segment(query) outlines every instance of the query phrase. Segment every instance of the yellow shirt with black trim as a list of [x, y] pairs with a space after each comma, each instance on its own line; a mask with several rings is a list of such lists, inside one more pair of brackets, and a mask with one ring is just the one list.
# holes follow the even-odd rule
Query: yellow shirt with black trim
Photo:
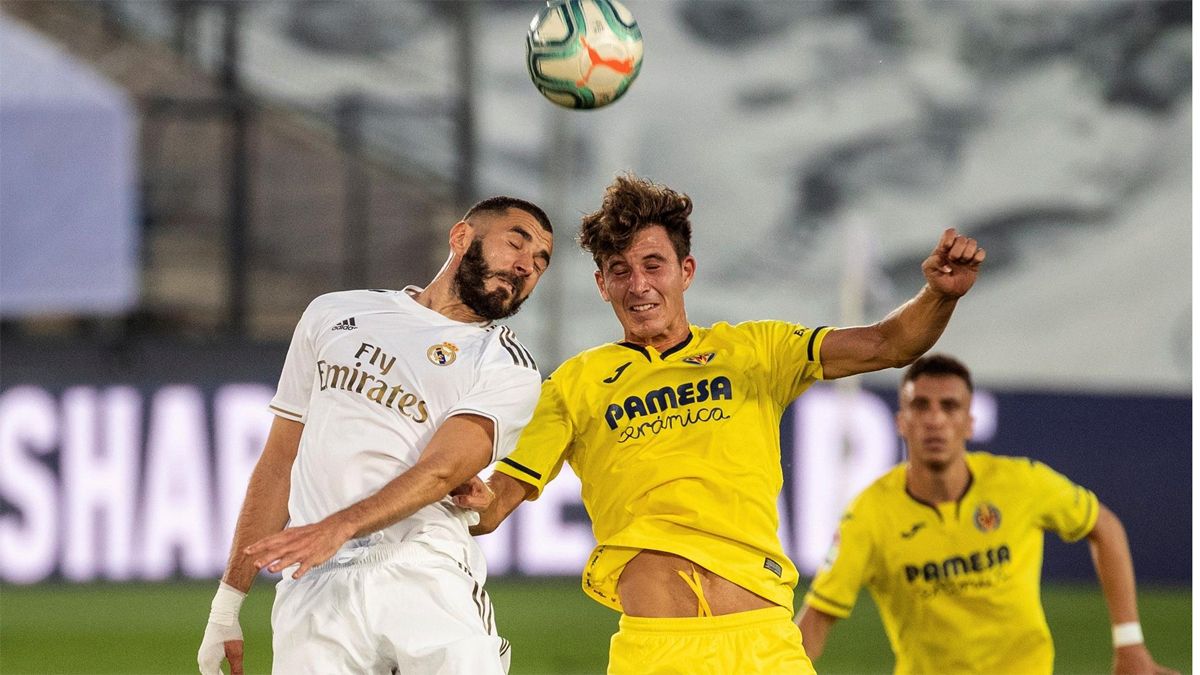
[[864, 490], [848, 507], [824, 565], [815, 577], [804, 601], [811, 607], [840, 619], [850, 615], [861, 586], [867, 586], [878, 607], [896, 659], [895, 673], [1051, 673], [1055, 653], [1039, 596], [1045, 530], [1056, 532], [1066, 542], [1078, 541], [1092, 531], [1100, 511], [1097, 496], [1041, 463], [1025, 458], [997, 456], [981, 452], [965, 455], [972, 479], [960, 500], [933, 505], [916, 499], [906, 490], [906, 465], [897, 466]]
[[692, 326], [686, 340], [662, 352], [626, 343], [611, 343], [587, 350], [564, 362], [545, 382], [532, 419], [511, 455], [497, 465], [497, 470], [535, 487], [534, 499], [567, 461], [582, 483], [582, 498], [598, 542], [583, 572], [583, 589], [596, 600], [621, 612], [615, 584], [625, 564], [642, 549], [670, 552], [688, 559], [791, 611], [797, 570], [781, 549], [777, 501], [783, 482], [780, 460], [780, 420], [786, 406], [822, 375], [819, 357], [822, 341], [831, 330], [778, 321], [757, 321], [738, 324], [719, 323], [707, 328]]

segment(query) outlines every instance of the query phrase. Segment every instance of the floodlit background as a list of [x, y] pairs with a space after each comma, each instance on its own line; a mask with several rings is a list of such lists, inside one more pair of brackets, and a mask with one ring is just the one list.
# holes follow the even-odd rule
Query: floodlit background
[[[446, 231], [473, 201], [500, 192], [534, 200], [555, 220], [557, 249], [551, 271], [512, 325], [547, 374], [574, 352], [620, 336], [618, 325], [595, 291], [591, 260], [572, 243], [579, 215], [594, 209], [612, 176], [628, 169], [691, 194], [699, 277], [687, 297], [694, 324], [778, 317], [815, 326], [873, 322], [918, 290], [921, 260], [947, 226], [976, 237], [989, 251], [983, 273], [937, 347], [968, 362], [978, 379], [976, 448], [1041, 459], [1092, 489], [1125, 521], [1133, 545], [1149, 645], [1163, 664], [1191, 669], [1192, 161], [1192, 16], [1185, 1], [1035, 2], [628, 0], [646, 39], [642, 73], [623, 100], [601, 111], [566, 111], [542, 99], [527, 78], [522, 41], [540, 1], [295, 0], [4, 0], [0, 7], [0, 480], [0, 672], [188, 672], [248, 475], [271, 420], [266, 410], [293, 325], [310, 298], [335, 289], [424, 284], [444, 261]], [[574, 578], [592, 543], [572, 476], [565, 475], [544, 498], [486, 539], [501, 630], [514, 643], [514, 674], [601, 672], [615, 615], [583, 597]], [[855, 390], [815, 386], [785, 416], [781, 537], [806, 575], [816, 569], [844, 501], [903, 455], [890, 420], [898, 371], [859, 378]], [[1046, 600], [1063, 673], [1108, 669], [1107, 621], [1084, 545], [1063, 546], [1049, 537]], [[866, 594], [853, 619], [836, 629], [822, 672], [890, 672], [890, 654]], [[246, 612], [254, 673], [268, 668], [270, 584], [260, 583]]]

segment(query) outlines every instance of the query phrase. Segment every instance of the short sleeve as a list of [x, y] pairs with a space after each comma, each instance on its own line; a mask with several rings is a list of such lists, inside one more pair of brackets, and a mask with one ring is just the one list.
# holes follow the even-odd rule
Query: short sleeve
[[318, 321], [317, 300], [313, 300], [305, 310], [294, 331], [285, 360], [275, 395], [269, 405], [271, 411], [278, 416], [305, 423], [316, 374], [316, 348], [314, 342], [312, 326]]
[[833, 329], [826, 326], [809, 328], [800, 324], [777, 321], [758, 321], [743, 323], [739, 327], [750, 331], [765, 359], [767, 372], [771, 378], [771, 388], [777, 401], [785, 406], [796, 398], [815, 381], [823, 378], [820, 356], [821, 345], [826, 335]]
[[532, 420], [524, 430], [515, 450], [495, 466], [497, 471], [533, 486], [536, 490], [529, 499], [536, 499], [546, 484], [556, 476], [561, 469], [566, 451], [574, 437], [574, 428], [559, 386], [552, 377], [543, 383]]
[[874, 549], [867, 520], [856, 513], [853, 505], [844, 515], [831, 545], [825, 561], [814, 578], [805, 599], [806, 604], [826, 614], [840, 618], [849, 617], [858, 597], [861, 587], [871, 579], [870, 567]]
[[476, 414], [490, 419], [494, 426], [493, 452], [492, 461], [500, 460], [512, 452], [523, 430], [531, 418], [538, 395], [540, 376], [537, 371], [527, 367], [512, 365], [485, 367], [474, 387], [448, 410], [447, 417], [462, 414]]
[[1095, 525], [1099, 514], [1098, 498], [1091, 492], [1040, 462], [1030, 460], [1030, 493], [1039, 495], [1038, 523], [1042, 529], [1056, 532], [1064, 542], [1075, 542], [1089, 534]]

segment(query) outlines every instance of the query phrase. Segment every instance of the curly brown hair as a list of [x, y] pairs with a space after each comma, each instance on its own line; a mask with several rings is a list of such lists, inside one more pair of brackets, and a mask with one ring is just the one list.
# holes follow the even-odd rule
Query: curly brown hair
[[647, 227], [661, 225], [665, 229], [680, 262], [690, 254], [691, 226], [689, 216], [693, 207], [691, 198], [685, 194], [630, 173], [619, 175], [607, 188], [600, 209], [583, 217], [578, 238], [582, 248], [591, 254], [599, 270], [603, 260], [628, 248], [637, 232]]

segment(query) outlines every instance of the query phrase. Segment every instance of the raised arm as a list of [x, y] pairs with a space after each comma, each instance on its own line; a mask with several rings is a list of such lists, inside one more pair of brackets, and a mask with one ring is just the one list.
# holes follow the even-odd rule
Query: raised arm
[[437, 430], [415, 465], [389, 482], [376, 493], [313, 524], [288, 529], [263, 539], [245, 548], [245, 554], [254, 560], [254, 566], [276, 572], [293, 564], [299, 565], [292, 578], [299, 578], [315, 566], [327, 560], [349, 539], [362, 536], [386, 527], [447, 496], [452, 490], [483, 469], [491, 459], [494, 429], [491, 419], [469, 414], [451, 416]]
[[1156, 663], [1142, 640], [1137, 607], [1135, 578], [1130, 550], [1125, 530], [1119, 519], [1107, 507], [1100, 505], [1098, 519], [1088, 538], [1094, 564], [1114, 629], [1114, 674], [1171, 674], [1176, 672]]
[[959, 298], [973, 286], [986, 253], [975, 240], [958, 234], [951, 228], [945, 230], [937, 245], [921, 266], [927, 282], [917, 295], [890, 313], [881, 321], [873, 325], [845, 328], [830, 332], [823, 342], [820, 355], [824, 377], [832, 379], [909, 364], [933, 346], [944, 330]]
[[257, 569], [242, 549], [263, 537], [282, 531], [288, 519], [288, 502], [290, 491], [290, 474], [298, 449], [304, 424], [277, 416], [273, 422], [262, 453], [252, 473], [236, 526], [230, 556], [221, 586], [214, 600], [198, 656], [201, 673], [219, 675], [221, 660], [229, 660], [231, 673], [241, 673], [244, 647], [238, 616], [242, 600], [256, 577]]
[[838, 618], [815, 609], [806, 604], [797, 618], [796, 622], [801, 630], [804, 649], [810, 659], [814, 662], [822, 655], [830, 630]]

